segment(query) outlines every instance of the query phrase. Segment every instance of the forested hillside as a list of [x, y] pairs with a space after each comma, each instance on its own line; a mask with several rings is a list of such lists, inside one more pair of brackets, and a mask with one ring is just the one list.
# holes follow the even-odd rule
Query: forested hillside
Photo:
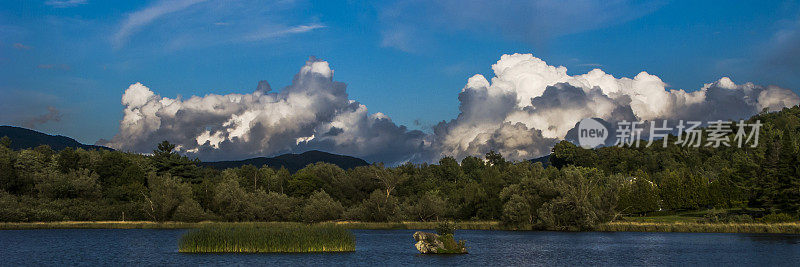
[[6, 137], [0, 146], [0, 221], [118, 220], [190, 221], [207, 220], [244, 221], [298, 221], [313, 222], [344, 219], [365, 221], [432, 220], [502, 220], [507, 226], [528, 229], [576, 230], [590, 229], [600, 223], [655, 211], [666, 212], [689, 210], [723, 209], [736, 216], [724, 216], [723, 220], [753, 221], [768, 215], [797, 221], [800, 207], [800, 179], [797, 143], [800, 138], [800, 108], [794, 107], [780, 112], [759, 114], [750, 119], [763, 122], [757, 147], [688, 148], [670, 144], [664, 149], [659, 143], [647, 148], [611, 147], [587, 150], [566, 142], [557, 143], [550, 158], [551, 166], [545, 167], [539, 162], [508, 162], [499, 154], [490, 151], [483, 158], [467, 157], [460, 162], [450, 157], [443, 158], [436, 164], [406, 164], [390, 168], [377, 164], [345, 170], [333, 164], [319, 163], [309, 165], [292, 174], [288, 170], [249, 165], [221, 170], [199, 167], [198, 162], [173, 152], [175, 146], [165, 142], [150, 156], [103, 150], [66, 149], [57, 152], [46, 146], [14, 151]]
[[238, 168], [246, 165], [261, 166], [266, 166], [278, 169], [282, 167], [287, 169], [292, 173], [296, 172], [309, 164], [320, 162], [330, 163], [338, 166], [344, 169], [350, 169], [356, 167], [369, 165], [369, 163], [361, 159], [355, 157], [333, 154], [316, 150], [312, 150], [298, 154], [285, 154], [274, 157], [261, 157], [232, 161], [201, 162], [200, 166], [205, 167], [209, 167], [223, 170], [229, 168]]
[[55, 150], [61, 150], [68, 147], [75, 149], [76, 148], [81, 148], [89, 150], [95, 149], [112, 150], [109, 148], [101, 146], [83, 144], [69, 137], [58, 135], [50, 135], [36, 131], [24, 128], [12, 126], [0, 126], [0, 137], [8, 137], [11, 141], [10, 148], [16, 150], [36, 147], [42, 145], [46, 145]]

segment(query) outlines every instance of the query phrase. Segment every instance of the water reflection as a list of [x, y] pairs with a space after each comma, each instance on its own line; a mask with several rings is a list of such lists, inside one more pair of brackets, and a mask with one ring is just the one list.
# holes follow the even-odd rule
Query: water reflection
[[753, 241], [761, 243], [779, 243], [797, 245], [795, 244], [800, 244], [800, 235], [775, 234], [745, 234], [745, 237]]
[[663, 233], [610, 233], [588, 232], [579, 233], [545, 232], [485, 231], [458, 230], [455, 238], [466, 240], [470, 253], [466, 255], [420, 255], [414, 247], [413, 230], [354, 230], [357, 240], [356, 253], [288, 254], [177, 254], [177, 242], [184, 230], [122, 230], [74, 229], [69, 230], [40, 230], [0, 231], [0, 265], [41, 265], [45, 266], [78, 265], [154, 265], [158, 266], [213, 265], [339, 265], [358, 266], [411, 265], [482, 265], [486, 266], [531, 265], [545, 266], [606, 265], [619, 266], [642, 265], [796, 265], [800, 260], [800, 235]]

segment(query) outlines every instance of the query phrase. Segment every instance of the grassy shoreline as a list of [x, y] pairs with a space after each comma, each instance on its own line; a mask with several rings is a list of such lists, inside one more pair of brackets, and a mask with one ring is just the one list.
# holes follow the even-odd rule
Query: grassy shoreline
[[[622, 221], [600, 224], [593, 231], [604, 232], [677, 232], [700, 233], [762, 233], [785, 234], [800, 234], [800, 222], [788, 223], [710, 223], [688, 222], [659, 222]], [[193, 229], [214, 226], [244, 226], [277, 227], [300, 224], [293, 222], [214, 222], [208, 221], [192, 223], [188, 222], [119, 221], [63, 221], [59, 222], [32, 222], [16, 223], [4, 222], [0, 223], [0, 230], [57, 229]], [[387, 230], [410, 229], [435, 229], [437, 222], [372, 222], [338, 221], [336, 222], [326, 222], [314, 224], [321, 226], [339, 226], [349, 229]], [[457, 229], [481, 230], [514, 230], [504, 226], [498, 221], [477, 221], [473, 222], [454, 222]]]
[[698, 233], [758, 233], [781, 234], [800, 234], [800, 223], [795, 222], [793, 223], [708, 223], [686, 222], [612, 222], [603, 224], [595, 228], [595, 231], [608, 232], [675, 232]]
[[[60, 221], [58, 222], [0, 222], [0, 230], [57, 229], [191, 229], [215, 226], [244, 226], [273, 227], [302, 224], [295, 222], [215, 222], [211, 221], [195, 222], [164, 222], [142, 221]], [[410, 229], [435, 229], [437, 222], [367, 222], [345, 221], [337, 221], [333, 222], [324, 222], [314, 224], [321, 226], [339, 226], [350, 229], [387, 230]], [[482, 230], [508, 230], [499, 223], [499, 221], [477, 221], [473, 222], [456, 222], [454, 223], [458, 229]]]

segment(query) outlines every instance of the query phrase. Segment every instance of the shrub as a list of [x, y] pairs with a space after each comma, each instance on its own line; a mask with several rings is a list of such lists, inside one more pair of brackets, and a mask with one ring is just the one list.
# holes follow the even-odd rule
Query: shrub
[[257, 191], [255, 198], [258, 211], [258, 217], [263, 220], [270, 221], [288, 221], [292, 219], [292, 213], [299, 205], [300, 200], [280, 193], [274, 192], [265, 193], [264, 191]]
[[81, 169], [68, 172], [63, 174], [57, 171], [48, 169], [43, 174], [39, 176], [36, 187], [41, 196], [49, 198], [78, 198], [95, 199], [101, 197], [101, 191], [100, 186], [97, 181], [99, 179], [97, 174], [86, 169]]
[[781, 223], [794, 222], [798, 221], [798, 218], [797, 218], [785, 213], [774, 213], [766, 215], [764, 217], [760, 218], [760, 221], [767, 223]]
[[440, 235], [453, 235], [455, 230], [455, 225], [449, 222], [442, 222], [436, 225], [436, 232]]
[[150, 191], [148, 195], [143, 194], [144, 200], [144, 211], [153, 221], [161, 221], [174, 220], [173, 216], [181, 205], [194, 205], [188, 202], [196, 202], [192, 197], [192, 191], [189, 184], [180, 182], [177, 178], [168, 174], [159, 176], [151, 175], [148, 180], [148, 187]]
[[307, 202], [303, 207], [301, 217], [305, 222], [318, 222], [337, 219], [341, 218], [344, 209], [340, 203], [332, 198], [324, 191], [316, 191], [308, 198]]
[[404, 206], [404, 211], [406, 218], [413, 220], [426, 221], [437, 220], [445, 215], [447, 202], [437, 195], [435, 191], [430, 191], [417, 198], [409, 198]]
[[200, 221], [206, 218], [205, 212], [199, 204], [195, 201], [185, 201], [177, 207], [175, 212], [173, 215], [173, 220], [177, 221], [188, 222], [195, 222]]
[[246, 192], [240, 185], [238, 181], [239, 179], [234, 170], [227, 170], [222, 173], [223, 180], [218, 184], [214, 190], [214, 194], [213, 199], [215, 210], [222, 217], [229, 221], [249, 221], [254, 219], [255, 215], [253, 202], [251, 195]]
[[517, 194], [514, 194], [510, 196], [508, 201], [504, 204], [503, 209], [502, 221], [505, 225], [517, 227], [521, 227], [530, 226], [533, 222], [533, 216], [531, 213], [531, 208], [528, 202], [525, 198]]
[[345, 218], [363, 221], [380, 221], [384, 222], [389, 221], [394, 221], [397, 219], [398, 207], [397, 201], [394, 196], [390, 196], [387, 198], [386, 194], [380, 190], [376, 190], [371, 193], [369, 198], [364, 200], [361, 204], [355, 205], [346, 211]]
[[699, 222], [712, 223], [750, 223], [754, 222], [753, 217], [747, 214], [737, 214], [724, 211], [716, 210], [712, 210], [702, 216], [704, 217]]
[[753, 223], [754, 219], [750, 215], [744, 214], [733, 214], [725, 212], [713, 211], [704, 215], [701, 221], [708, 223]]
[[589, 230], [600, 223], [610, 221], [613, 213], [617, 196], [615, 176], [608, 177], [595, 168], [571, 167], [565, 167], [563, 176], [555, 182], [555, 188], [559, 196], [542, 205], [538, 212], [539, 217], [544, 228], [552, 230], [567, 230], [572, 231]]
[[466, 242], [463, 240], [455, 241], [453, 234], [445, 234], [439, 236], [438, 240], [443, 243], [443, 248], [437, 249], [436, 253], [441, 254], [451, 254], [466, 253]]

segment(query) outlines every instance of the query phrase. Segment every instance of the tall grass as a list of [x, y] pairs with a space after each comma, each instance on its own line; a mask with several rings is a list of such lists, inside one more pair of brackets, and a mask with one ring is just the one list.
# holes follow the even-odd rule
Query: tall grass
[[350, 252], [355, 251], [355, 236], [343, 227], [299, 224], [288, 224], [276, 227], [260, 227], [255, 225], [223, 226], [213, 226], [190, 230], [180, 239], [179, 252], [198, 253], [266, 253], [281, 252], [285, 253], [332, 252]]

